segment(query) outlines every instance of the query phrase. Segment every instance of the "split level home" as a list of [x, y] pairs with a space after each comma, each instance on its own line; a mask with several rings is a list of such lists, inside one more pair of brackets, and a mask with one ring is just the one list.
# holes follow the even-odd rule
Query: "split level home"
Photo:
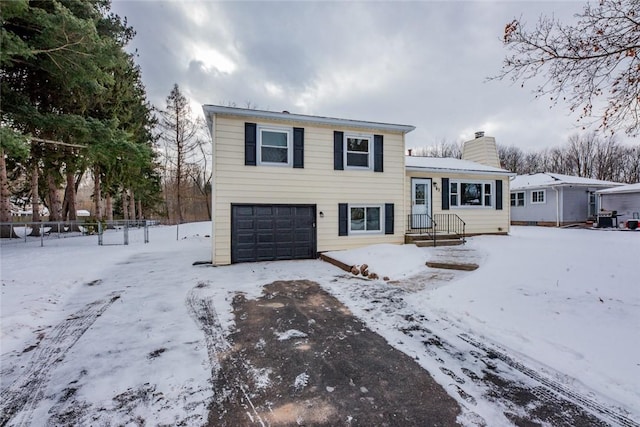
[[[212, 260], [215, 265], [254, 261], [315, 258], [320, 252], [353, 248], [380, 243], [403, 244], [407, 235], [434, 233], [439, 227], [455, 229], [462, 223], [467, 234], [490, 233], [507, 233], [509, 228], [508, 194], [510, 173], [497, 167], [468, 160], [442, 159], [430, 162], [423, 158], [405, 156], [405, 135], [414, 130], [414, 126], [265, 111], [204, 104], [203, 108], [212, 139], [213, 184], [212, 189]], [[472, 160], [484, 160], [487, 151], [495, 150], [495, 140], [481, 135], [467, 150]], [[486, 142], [494, 144], [485, 150]]]
[[529, 225], [560, 226], [585, 222], [589, 220], [596, 220], [598, 211], [596, 191], [623, 185], [619, 183], [552, 173], [538, 173], [529, 175], [519, 175], [511, 182], [510, 199], [512, 225]]

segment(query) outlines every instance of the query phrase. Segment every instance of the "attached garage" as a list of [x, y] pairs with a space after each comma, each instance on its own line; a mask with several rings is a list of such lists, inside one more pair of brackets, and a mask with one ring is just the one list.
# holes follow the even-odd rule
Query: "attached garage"
[[316, 257], [317, 250], [316, 235], [316, 205], [249, 204], [231, 204], [231, 263], [302, 259], [311, 259]]

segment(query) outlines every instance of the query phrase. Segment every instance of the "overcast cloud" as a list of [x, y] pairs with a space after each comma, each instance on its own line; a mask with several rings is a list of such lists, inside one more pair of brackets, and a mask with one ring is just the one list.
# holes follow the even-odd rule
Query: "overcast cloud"
[[201, 114], [200, 104], [234, 104], [244, 108], [248, 102], [261, 109], [344, 118], [414, 125], [417, 130], [407, 135], [407, 147], [430, 146], [442, 141], [455, 142], [472, 138], [475, 131], [482, 130], [496, 138], [499, 144], [515, 145], [525, 150], [557, 146], [565, 143], [568, 136], [579, 131], [575, 119], [562, 104], [552, 108], [548, 101], [534, 99], [532, 82], [523, 88], [505, 81], [486, 81], [487, 77], [498, 73], [506, 52], [500, 40], [506, 22], [521, 17], [530, 25], [534, 25], [540, 14], [554, 15], [567, 23], [584, 5], [582, 1], [508, 2], [293, 2], [129, 1], [114, 0], [111, 10], [126, 18], [138, 33], [130, 47], [137, 50], [149, 99], [157, 107], [164, 108], [166, 97], [175, 82], [191, 100], [195, 112]]

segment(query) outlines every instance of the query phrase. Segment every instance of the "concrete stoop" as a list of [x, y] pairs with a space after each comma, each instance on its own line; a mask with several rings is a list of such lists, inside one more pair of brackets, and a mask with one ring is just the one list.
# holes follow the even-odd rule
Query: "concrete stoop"
[[412, 243], [419, 247], [448, 246], [455, 246], [464, 244], [465, 242], [460, 236], [453, 234], [437, 234], [435, 240], [435, 245], [434, 243], [434, 239], [432, 235], [424, 234], [417, 234], [407, 233], [405, 236], [405, 244], [410, 244]]

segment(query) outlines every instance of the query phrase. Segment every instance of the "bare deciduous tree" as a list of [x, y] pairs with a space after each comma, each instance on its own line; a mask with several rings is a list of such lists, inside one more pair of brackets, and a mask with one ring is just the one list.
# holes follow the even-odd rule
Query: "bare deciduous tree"
[[[164, 143], [165, 169], [165, 188], [168, 189], [168, 184], [171, 180], [174, 184], [175, 203], [174, 218], [177, 223], [183, 223], [182, 198], [182, 187], [187, 171], [187, 165], [190, 158], [198, 148], [202, 141], [197, 138], [202, 126], [198, 120], [193, 118], [188, 100], [181, 92], [176, 83], [166, 100], [167, 104], [165, 110], [161, 112], [159, 123], [162, 131], [160, 138]], [[173, 212], [168, 212], [170, 217]], [[173, 179], [169, 180], [170, 175]]]
[[460, 159], [462, 156], [462, 143], [450, 142], [443, 138], [441, 141], [430, 146], [413, 148], [411, 150], [411, 155], [422, 157], [434, 157], [443, 158], [447, 157]]
[[538, 76], [544, 76], [545, 80], [535, 91], [538, 97], [549, 96], [555, 102], [560, 98], [567, 103], [571, 111], [578, 111], [581, 119], [597, 118], [600, 122], [600, 128], [609, 130], [624, 129], [628, 135], [638, 135], [640, 131], [640, 11], [638, 0], [601, 0], [594, 5], [587, 4], [581, 13], [576, 14], [577, 22], [572, 25], [564, 25], [553, 17], [541, 16], [533, 31], [526, 30], [521, 20], [516, 19], [506, 25], [504, 33], [504, 43], [511, 53], [504, 60], [502, 72], [491, 79], [510, 79], [521, 84]]

